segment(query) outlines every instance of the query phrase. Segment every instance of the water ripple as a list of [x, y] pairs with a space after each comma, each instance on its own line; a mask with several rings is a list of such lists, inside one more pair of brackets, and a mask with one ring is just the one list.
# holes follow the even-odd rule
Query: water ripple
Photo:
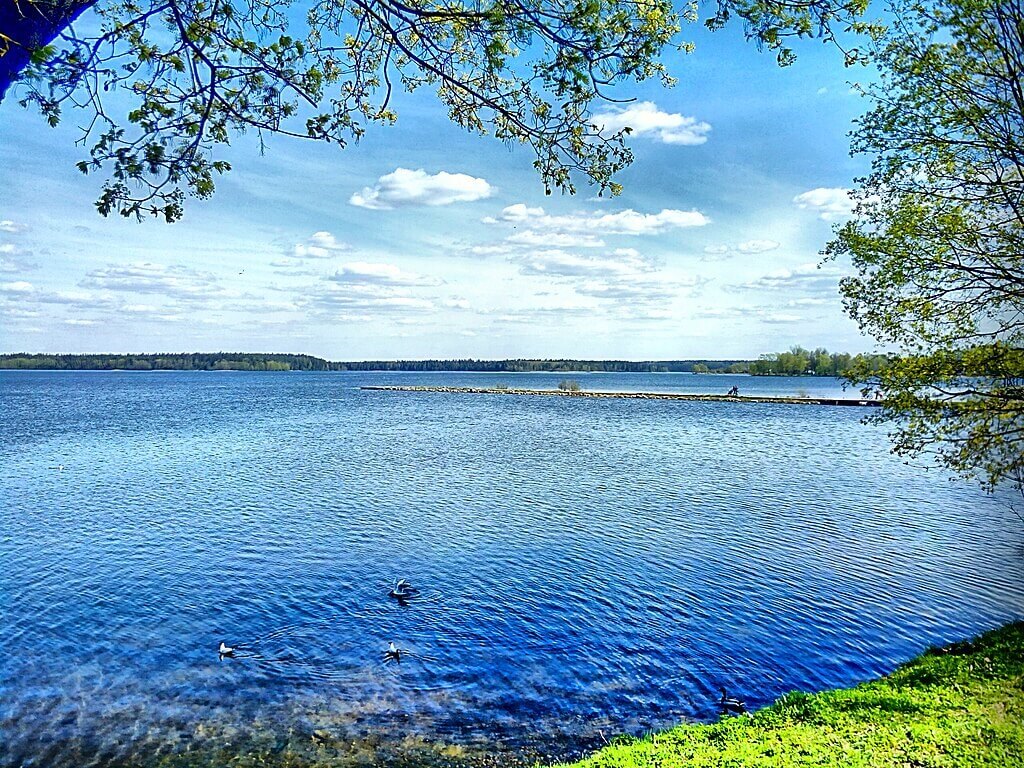
[[[500, 383], [481, 376], [366, 374], [284, 375], [2, 373], [0, 435], [0, 766], [150, 766], [170, 754], [231, 748], [248, 756], [293, 751], [312, 764], [322, 752], [346, 764], [471, 750], [509, 764], [574, 755], [616, 732], [638, 733], [686, 718], [711, 719], [720, 686], [756, 707], [789, 690], [844, 685], [882, 673], [928, 645], [974, 633], [1024, 614], [1024, 562], [1020, 529], [1003, 499], [904, 465], [889, 455], [885, 436], [846, 409], [741, 404], [491, 397], [359, 391], [359, 383]], [[603, 377], [586, 380], [587, 388], [673, 390], [732, 385], [716, 377]], [[741, 389], [790, 394], [808, 381], [743, 379]], [[416, 598], [401, 603], [387, 596], [399, 576], [421, 588]], [[404, 650], [400, 663], [384, 661], [390, 641]], [[218, 658], [220, 640], [239, 648], [234, 658]], [[326, 746], [310, 740], [314, 729], [332, 734]], [[526, 385], [554, 386], [558, 380], [538, 375]]]

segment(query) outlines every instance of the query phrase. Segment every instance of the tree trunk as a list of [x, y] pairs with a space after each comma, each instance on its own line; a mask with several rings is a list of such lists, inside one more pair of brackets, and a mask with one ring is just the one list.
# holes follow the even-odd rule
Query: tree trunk
[[95, 4], [97, 0], [0, 0], [0, 102], [4, 98], [10, 86], [18, 79], [30, 62], [33, 52], [49, 44], [85, 10]]

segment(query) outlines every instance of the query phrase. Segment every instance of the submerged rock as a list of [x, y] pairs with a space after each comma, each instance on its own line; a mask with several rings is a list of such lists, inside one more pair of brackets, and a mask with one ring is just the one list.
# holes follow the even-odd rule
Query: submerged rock
[[315, 729], [311, 735], [311, 739], [315, 745], [326, 745], [333, 741], [333, 735], [328, 731], [324, 729]]

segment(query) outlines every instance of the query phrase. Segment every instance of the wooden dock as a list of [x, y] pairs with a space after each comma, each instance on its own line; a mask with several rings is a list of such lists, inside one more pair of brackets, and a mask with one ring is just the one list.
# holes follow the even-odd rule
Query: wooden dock
[[815, 397], [788, 397], [704, 394], [628, 392], [576, 391], [505, 388], [432, 386], [370, 385], [359, 387], [363, 390], [432, 393], [537, 396], [552, 396], [595, 399], [600, 398], [729, 402], [734, 403], [766, 403], [835, 406], [851, 406], [864, 407], [881, 406], [881, 401], [870, 399], [829, 398]]

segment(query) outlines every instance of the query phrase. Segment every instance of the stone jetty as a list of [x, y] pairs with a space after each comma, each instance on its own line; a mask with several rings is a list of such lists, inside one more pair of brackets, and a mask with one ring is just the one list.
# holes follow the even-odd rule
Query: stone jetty
[[790, 397], [704, 394], [640, 392], [571, 391], [488, 387], [418, 386], [386, 385], [367, 385], [359, 388], [363, 390], [432, 393], [537, 396], [554, 396], [591, 399], [602, 398], [730, 402], [735, 403], [767, 403], [836, 406], [859, 406], [863, 407], [880, 406], [881, 401], [870, 399], [803, 397], [798, 396]]

